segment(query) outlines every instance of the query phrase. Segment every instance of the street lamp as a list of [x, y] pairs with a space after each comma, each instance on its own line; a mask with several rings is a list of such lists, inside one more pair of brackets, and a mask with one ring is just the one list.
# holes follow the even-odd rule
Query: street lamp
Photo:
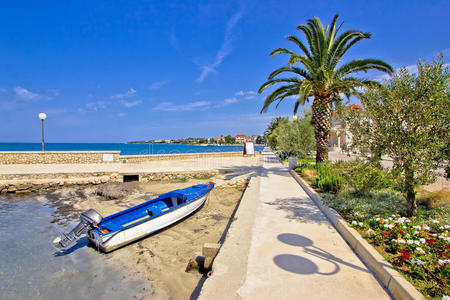
[[298, 120], [298, 119], [297, 115], [293, 115], [292, 118], [293, 123], [294, 122]]
[[44, 152], [44, 120], [46, 119], [47, 115], [44, 113], [40, 113], [38, 116], [40, 120], [41, 118], [42, 124], [42, 152]]

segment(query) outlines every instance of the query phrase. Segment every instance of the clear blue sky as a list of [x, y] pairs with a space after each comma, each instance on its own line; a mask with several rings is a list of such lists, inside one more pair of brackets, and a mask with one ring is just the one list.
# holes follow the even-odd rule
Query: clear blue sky
[[[40, 142], [40, 121], [37, 116], [39, 112], [47, 112], [46, 137], [47, 142], [123, 142], [131, 140], [201, 136], [209, 137], [224, 134], [261, 134], [271, 117], [291, 115], [294, 100], [287, 100], [278, 109], [272, 108], [264, 115], [259, 114], [266, 93], [259, 95], [255, 93], [271, 71], [285, 64], [287, 57], [269, 57], [270, 50], [280, 47], [287, 47], [296, 50], [284, 37], [291, 34], [301, 35], [294, 28], [316, 15], [327, 25], [336, 12], [345, 23], [343, 29], [358, 29], [374, 33], [372, 39], [360, 42], [348, 54], [346, 59], [374, 57], [385, 60], [395, 68], [414, 65], [419, 58], [430, 60], [440, 51], [450, 56], [450, 1], [309, 1], [289, 0], [255, 1], [23, 1], [2, 1], [0, 12], [0, 103], [1, 129], [0, 142]], [[368, 74], [374, 78], [381, 74]]]

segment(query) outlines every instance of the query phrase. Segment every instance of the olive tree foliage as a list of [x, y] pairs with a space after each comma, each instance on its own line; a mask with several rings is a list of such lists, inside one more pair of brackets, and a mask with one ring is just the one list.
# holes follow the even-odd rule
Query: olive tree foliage
[[266, 140], [268, 145], [274, 150], [277, 148], [277, 134], [276, 130], [281, 124], [289, 122], [287, 118], [281, 117], [277, 117], [273, 119], [272, 119], [265, 131], [264, 133], [265, 139]]
[[283, 158], [290, 156], [305, 157], [311, 155], [315, 150], [315, 143], [314, 126], [312, 122], [312, 116], [311, 111], [304, 111], [301, 117], [297, 121], [289, 122], [287, 118], [284, 118], [278, 122], [278, 125], [268, 137], [268, 141], [275, 147], [271, 147], [278, 152]]
[[382, 155], [387, 155], [393, 159], [394, 168], [398, 170], [402, 177], [403, 187], [408, 206], [408, 215], [415, 215], [417, 211], [417, 206], [414, 187], [419, 184], [426, 184], [432, 182], [435, 178], [437, 169], [449, 163], [448, 150], [450, 146], [450, 81], [449, 68], [444, 65], [442, 56], [428, 63], [420, 60], [417, 65], [418, 74], [410, 74], [407, 69], [402, 69], [394, 74], [392, 78], [381, 86], [366, 90], [363, 94], [361, 99], [364, 109], [360, 111], [354, 110], [347, 114], [346, 125], [352, 136], [352, 140], [348, 150], [357, 150], [373, 161], [380, 160]]

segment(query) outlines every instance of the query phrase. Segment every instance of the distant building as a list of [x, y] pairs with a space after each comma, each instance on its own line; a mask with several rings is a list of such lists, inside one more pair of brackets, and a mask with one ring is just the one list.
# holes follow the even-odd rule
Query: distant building
[[247, 136], [243, 134], [239, 134], [235, 136], [236, 142], [239, 143], [245, 143], [243, 142], [247, 141]]
[[[332, 111], [332, 126], [330, 130], [329, 139], [329, 151], [342, 151], [342, 147], [347, 144], [351, 141], [351, 134], [347, 132], [345, 128], [341, 124], [342, 122], [338, 115], [336, 111]], [[357, 110], [361, 109], [361, 106], [357, 104], [347, 106], [343, 109], [343, 113], [345, 113], [352, 109], [356, 109]]]
[[220, 137], [214, 137], [213, 139], [217, 142], [225, 142], [225, 138], [222, 136], [218, 136]]

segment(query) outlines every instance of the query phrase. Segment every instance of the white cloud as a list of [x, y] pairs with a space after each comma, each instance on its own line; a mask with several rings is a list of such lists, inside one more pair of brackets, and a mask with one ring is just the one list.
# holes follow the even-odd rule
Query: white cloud
[[120, 100], [120, 103], [124, 106], [128, 108], [138, 105], [142, 103], [143, 102], [139, 100], [133, 101]]
[[96, 102], [92, 102], [85, 104], [85, 106], [84, 107], [79, 109], [79, 111], [83, 113], [88, 112], [96, 112], [100, 110], [105, 109], [109, 104], [109, 102], [103, 101], [98, 101]]
[[131, 88], [125, 93], [119, 93], [114, 95], [109, 98], [113, 99], [120, 99], [127, 98], [135, 96], [137, 91], [133, 88]]
[[27, 101], [31, 101], [39, 97], [39, 94], [35, 93], [32, 92], [22, 87], [18, 86], [13, 89], [17, 98], [21, 100]]
[[[418, 72], [417, 64], [413, 65], [411, 65], [403, 67], [398, 68], [393, 71], [397, 72], [399, 71], [403, 68], [405, 68], [409, 73], [413, 74], [417, 74]], [[373, 80], [382, 81], [387, 80], [391, 78], [391, 76], [387, 74], [383, 74], [383, 75], [377, 77]], [[450, 66], [450, 63], [448, 63], [443, 65], [444, 68]]]
[[209, 108], [210, 106], [210, 102], [208, 101], [195, 101], [197, 102], [193, 102], [179, 105], [174, 104], [171, 102], [164, 102], [159, 104], [153, 108], [153, 110], [166, 111], [186, 111], [201, 110], [205, 110]]
[[155, 82], [149, 85], [149, 90], [155, 90], [159, 89], [165, 85], [169, 83], [169, 80], [163, 80], [165, 81], [161, 81]]
[[118, 113], [118, 117], [124, 117], [128, 114], [123, 113]]
[[243, 90], [240, 91], [235, 93], [236, 96], [241, 96], [252, 95], [256, 95], [256, 92], [254, 91], [241, 91]]
[[224, 36], [224, 40], [219, 50], [216, 54], [215, 58], [213, 62], [209, 64], [200, 65], [201, 73], [197, 79], [197, 82], [203, 82], [208, 75], [212, 73], [217, 73], [216, 68], [219, 67], [225, 58], [227, 56], [231, 53], [232, 49], [232, 44], [233, 38], [232, 31], [233, 29], [241, 18], [243, 14], [243, 11], [239, 11], [239, 12], [232, 16], [230, 20], [227, 23]]
[[224, 103], [229, 104], [235, 103], [239, 100], [235, 97], [231, 97], [233, 98], [228, 98], [224, 100]]

